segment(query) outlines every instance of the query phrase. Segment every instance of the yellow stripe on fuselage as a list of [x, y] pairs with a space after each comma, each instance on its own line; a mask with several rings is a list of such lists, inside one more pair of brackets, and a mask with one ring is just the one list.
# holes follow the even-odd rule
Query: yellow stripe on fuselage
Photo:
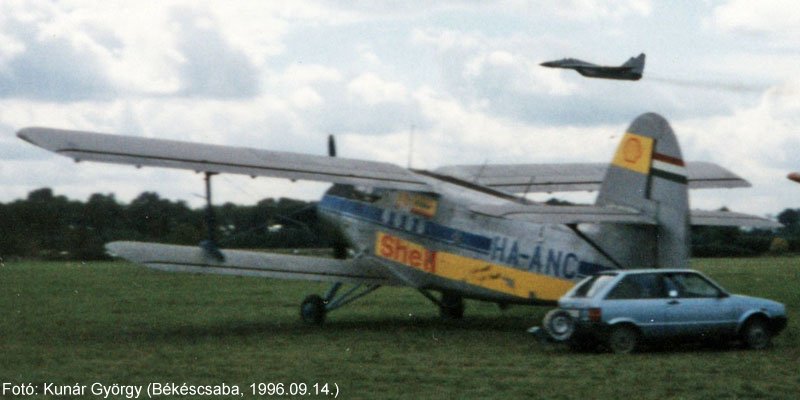
[[541, 300], [557, 300], [574, 285], [573, 281], [553, 277], [489, 263], [486, 261], [462, 256], [455, 254], [430, 250], [420, 245], [379, 231], [376, 238], [375, 253], [379, 257], [392, 261], [442, 277], [503, 293], [523, 298], [535, 298]]
[[651, 163], [653, 147], [653, 138], [643, 136], [631, 133], [626, 133], [620, 143], [612, 162], [613, 165], [646, 175], [649, 174]]

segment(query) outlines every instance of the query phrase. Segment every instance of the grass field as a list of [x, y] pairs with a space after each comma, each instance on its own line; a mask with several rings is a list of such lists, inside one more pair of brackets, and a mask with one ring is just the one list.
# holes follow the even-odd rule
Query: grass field
[[236, 277], [169, 274], [122, 263], [7, 262], [0, 267], [0, 383], [112, 384], [145, 385], [151, 382], [202, 385], [239, 385], [246, 398], [255, 398], [248, 389], [252, 382], [337, 383], [340, 398], [584, 398], [666, 399], [671, 398], [795, 398], [800, 391], [800, 258], [760, 258], [696, 260], [694, 265], [734, 292], [771, 298], [787, 304], [790, 324], [767, 351], [681, 347], [627, 355], [570, 352], [563, 348], [537, 342], [524, 330], [539, 322], [547, 307], [514, 307], [502, 312], [494, 305], [468, 301], [465, 321], [442, 323], [434, 306], [413, 290], [386, 288], [331, 314], [323, 327], [307, 327], [299, 321], [299, 304], [306, 294], [324, 292], [326, 285]]

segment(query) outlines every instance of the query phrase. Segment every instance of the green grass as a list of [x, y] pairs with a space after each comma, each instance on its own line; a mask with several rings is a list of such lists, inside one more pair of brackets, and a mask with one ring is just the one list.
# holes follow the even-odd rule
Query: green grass
[[252, 382], [337, 382], [341, 398], [616, 398], [655, 399], [678, 398], [794, 398], [800, 391], [800, 332], [797, 326], [800, 307], [800, 258], [695, 260], [694, 265], [734, 292], [771, 298], [788, 304], [790, 324], [766, 352], [688, 347], [660, 349], [627, 356], [598, 353], [574, 353], [560, 347], [539, 343], [524, 331], [539, 321], [548, 308], [519, 306], [502, 312], [494, 305], [468, 301], [465, 321], [442, 323], [434, 306], [411, 289], [385, 288], [329, 315], [324, 327], [307, 327], [299, 321], [299, 304], [307, 294], [324, 292], [327, 285], [251, 278], [160, 273], [121, 262], [107, 263], [17, 262], [0, 265], [0, 382], [73, 384], [114, 383], [142, 385], [152, 382], [188, 383], [196, 385], [237, 384], [247, 393]]

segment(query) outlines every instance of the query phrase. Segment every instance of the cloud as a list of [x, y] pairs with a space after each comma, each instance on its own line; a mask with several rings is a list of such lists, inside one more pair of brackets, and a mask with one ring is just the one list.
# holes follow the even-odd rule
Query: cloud
[[53, 8], [12, 2], [0, 6], [0, 30], [0, 42], [4, 48], [0, 55], [0, 96], [42, 100], [71, 101], [98, 98], [108, 98], [114, 91], [114, 84], [109, 78], [106, 65], [103, 60], [103, 48], [89, 36], [73, 29], [73, 20], [60, 18]]
[[795, 132], [800, 120], [800, 81], [794, 80], [773, 87], [764, 94], [756, 105], [738, 110], [732, 114], [701, 119], [689, 119], [673, 123], [683, 144], [686, 158], [715, 161], [752, 182], [754, 188], [734, 191], [713, 191], [698, 198], [714, 199], [716, 206], [729, 206], [734, 209], [757, 213], [767, 210], [779, 211], [786, 203], [786, 199], [797, 198], [797, 185], [785, 179], [787, 172], [800, 169], [797, 155], [800, 150], [800, 139]]
[[650, 1], [646, 0], [612, 0], [608, 1], [592, 0], [568, 0], [566, 1], [551, 2], [547, 1], [534, 3], [529, 7], [536, 8], [538, 12], [551, 15], [562, 19], [586, 22], [594, 22], [605, 19], [614, 20], [620, 20], [628, 17], [647, 16], [652, 12], [652, 6]]
[[743, 0], [731, 0], [719, 5], [714, 9], [711, 19], [713, 25], [724, 32], [732, 32], [749, 36], [765, 35], [774, 41], [771, 45], [783, 46], [797, 48], [797, 44], [800, 39], [800, 15], [795, 10], [797, 6], [795, 2], [787, 0], [780, 0], [765, 2], [755, 2]]
[[251, 97], [257, 95], [261, 89], [257, 70], [245, 53], [235, 47], [222, 36], [212, 16], [195, 10], [181, 8], [174, 10], [172, 18], [177, 27], [177, 49], [182, 57], [179, 68], [182, 84], [179, 94], [190, 96], [203, 96], [219, 98]]
[[397, 82], [389, 82], [384, 80], [372, 73], [365, 73], [350, 81], [347, 87], [349, 93], [358, 97], [369, 105], [375, 105], [381, 103], [402, 103], [409, 100], [407, 91], [403, 85]]

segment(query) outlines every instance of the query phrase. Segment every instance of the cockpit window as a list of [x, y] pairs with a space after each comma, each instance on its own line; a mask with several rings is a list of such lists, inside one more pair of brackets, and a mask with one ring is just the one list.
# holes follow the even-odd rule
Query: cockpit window
[[387, 191], [383, 189], [365, 186], [341, 185], [334, 185], [328, 190], [327, 194], [363, 202], [373, 203], [381, 199]]

